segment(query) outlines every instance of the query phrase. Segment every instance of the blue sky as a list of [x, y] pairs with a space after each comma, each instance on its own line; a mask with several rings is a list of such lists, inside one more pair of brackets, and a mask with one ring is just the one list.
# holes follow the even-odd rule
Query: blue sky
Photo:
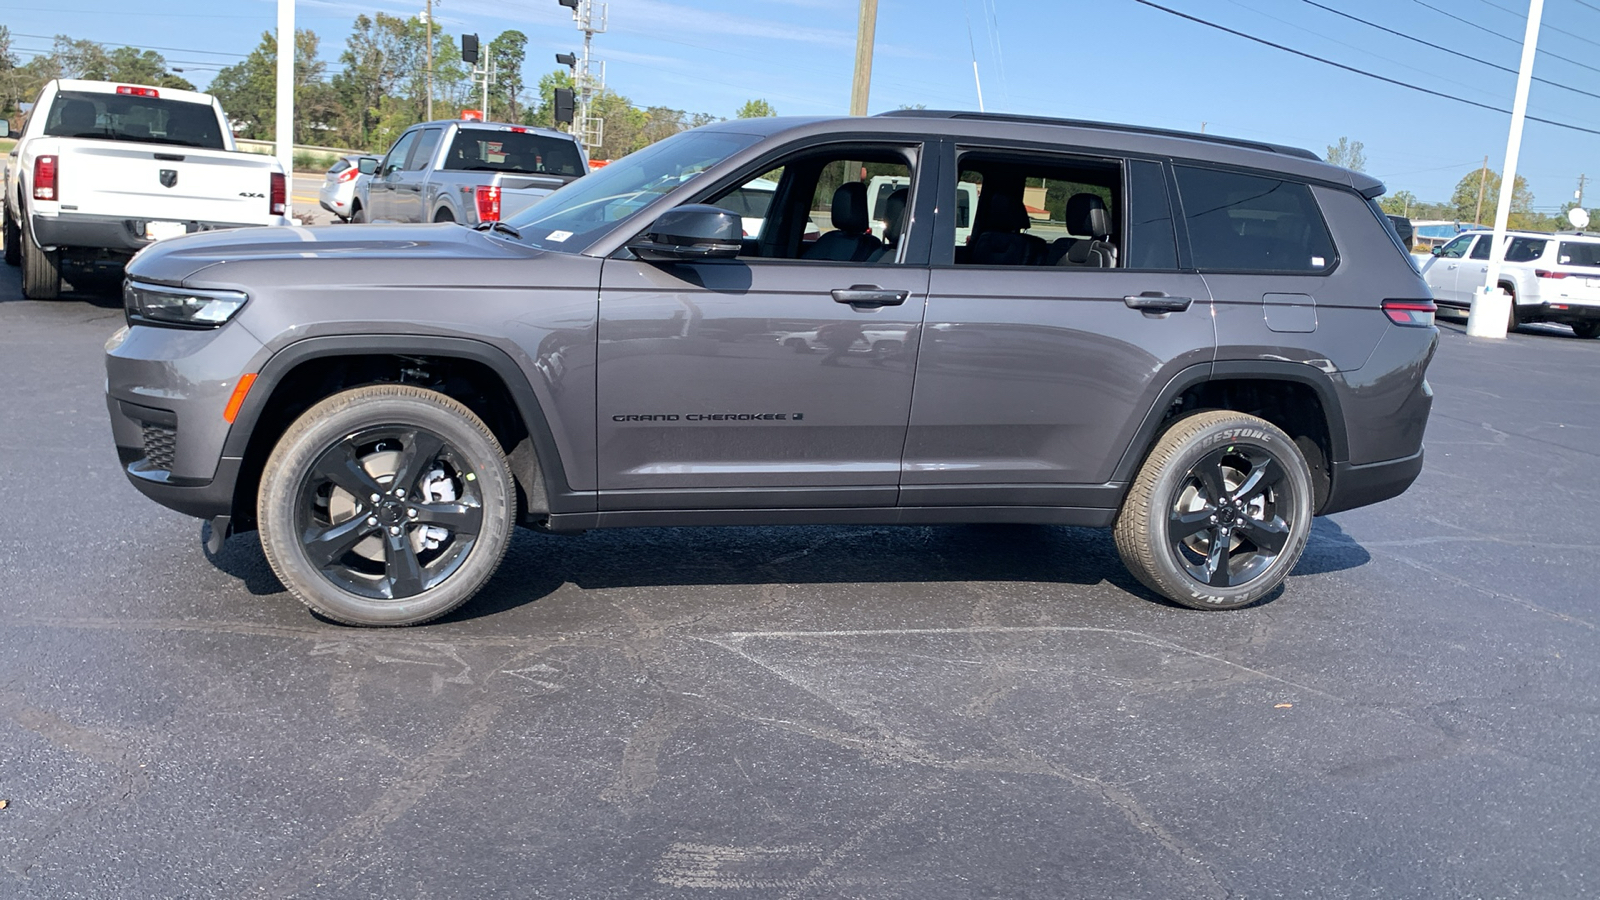
[[[1342, 135], [1365, 143], [1369, 172], [1424, 199], [1445, 200], [1459, 178], [1488, 155], [1492, 169], [1502, 164], [1509, 117], [1389, 85], [1243, 40], [1127, 0], [880, 0], [871, 112], [919, 102], [935, 108], [977, 108], [972, 61], [976, 55], [987, 109], [997, 111], [1091, 118], [1206, 131], [1299, 145], [1320, 153]], [[610, 0], [610, 33], [596, 37], [596, 51], [608, 64], [608, 85], [640, 105], [661, 105], [728, 116], [747, 98], [767, 98], [782, 115], [839, 114], [848, 107], [858, 0]], [[275, 22], [275, 0], [58, 0], [0, 0], [0, 22], [9, 26], [22, 56], [46, 48], [52, 33], [159, 49], [202, 88], [214, 67], [240, 59]], [[1370, 72], [1498, 107], [1510, 108], [1515, 78], [1343, 19], [1301, 0], [1157, 0], [1166, 6]], [[1317, 0], [1324, 5], [1513, 69], [1518, 65], [1526, 0]], [[450, 33], [478, 32], [485, 40], [510, 27], [529, 35], [529, 80], [555, 67], [551, 54], [582, 46], [569, 12], [552, 0], [442, 0], [434, 14]], [[1600, 95], [1600, 0], [1547, 0], [1536, 75]], [[1529, 122], [1521, 165], [1539, 208], [1556, 207], [1572, 196], [1580, 173], [1600, 181], [1600, 137]], [[299, 0], [298, 24], [322, 35], [325, 59], [334, 63], [358, 12], [417, 13], [423, 1]], [[1600, 130], [1600, 100], [1535, 82], [1529, 114]], [[1586, 206], [1600, 206], [1600, 183], [1585, 194]], [[1424, 4], [1442, 8], [1480, 27], [1452, 20]]]

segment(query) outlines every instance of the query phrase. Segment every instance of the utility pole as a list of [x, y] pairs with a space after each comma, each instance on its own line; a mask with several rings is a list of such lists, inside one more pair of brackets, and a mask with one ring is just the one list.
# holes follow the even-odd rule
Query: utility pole
[[877, 0], [860, 0], [860, 8], [854, 74], [850, 106], [850, 116], [867, 116], [875, 37], [875, 26], [877, 14]]
[[587, 148], [599, 148], [604, 142], [604, 121], [591, 116], [593, 97], [604, 89], [604, 63], [592, 57], [592, 40], [594, 35], [606, 33], [608, 22], [608, 9], [606, 4], [601, 4], [598, 19], [595, 15], [594, 0], [557, 0], [560, 5], [571, 9], [577, 28], [584, 33], [583, 54], [579, 66], [574, 69], [574, 87], [577, 108], [571, 130]]
[[1509, 325], [1508, 317], [1515, 312], [1511, 304], [1516, 302], [1498, 286], [1498, 279], [1504, 264], [1507, 227], [1515, 190], [1516, 175], [1544, 0], [1530, 0], [1518, 79], [1515, 94], [1502, 179], [1491, 240], [1489, 262], [1483, 285], [1474, 293], [1469, 314], [1467, 330], [1469, 336], [1504, 339]]
[[433, 72], [432, 8], [433, 0], [428, 0], [424, 16], [426, 27], [426, 66], [427, 80], [426, 121], [433, 121], [433, 101], [434, 95]]
[[1583, 197], [1586, 184], [1586, 175], [1580, 174], [1578, 181], [1578, 188], [1575, 195], [1575, 199], [1580, 209], [1583, 205]]
[[1474, 218], [1474, 225], [1481, 224], [1481, 216], [1483, 200], [1486, 186], [1487, 166], [1488, 157], [1486, 154], [1480, 173], [1480, 188], [1478, 193], [1477, 206]]

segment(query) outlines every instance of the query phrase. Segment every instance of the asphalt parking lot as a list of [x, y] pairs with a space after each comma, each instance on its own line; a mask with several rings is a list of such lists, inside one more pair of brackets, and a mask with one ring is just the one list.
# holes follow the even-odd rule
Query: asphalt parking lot
[[760, 528], [613, 531], [566, 538], [520, 532], [501, 571], [476, 601], [437, 625], [402, 631], [360, 631], [319, 622], [281, 589], [248, 534], [208, 559], [198, 524], [141, 498], [120, 474], [104, 414], [101, 346], [122, 320], [114, 285], [52, 304], [21, 301], [15, 269], [0, 268], [0, 498], [0, 760], [0, 897], [446, 898], [623, 897], [940, 898], [1584, 897], [1600, 895], [1600, 515], [1600, 345], [1555, 326], [1526, 328], [1505, 342], [1475, 342], [1447, 321], [1431, 378], [1437, 393], [1423, 478], [1399, 500], [1318, 520], [1306, 556], [1278, 599], [1236, 613], [1192, 613], [1155, 600], [1124, 573], [1107, 532], [1052, 527]]

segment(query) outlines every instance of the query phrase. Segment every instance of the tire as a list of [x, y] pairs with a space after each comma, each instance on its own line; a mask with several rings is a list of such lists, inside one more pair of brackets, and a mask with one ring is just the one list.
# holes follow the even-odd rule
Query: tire
[[6, 264], [14, 267], [20, 265], [21, 259], [20, 250], [21, 236], [20, 227], [13, 221], [8, 208], [0, 214], [3, 221], [4, 260]]
[[[44, 251], [38, 247], [27, 233], [23, 233], [19, 238], [22, 288], [24, 297], [36, 300], [54, 300], [59, 298], [61, 285], [59, 264], [60, 258], [59, 251]], [[19, 226], [19, 231], [31, 232], [31, 227]], [[24, 212], [24, 226], [26, 225], [26, 213]]]
[[1577, 337], [1581, 339], [1593, 339], [1600, 335], [1600, 322], [1593, 321], [1573, 322], [1571, 327]]
[[368, 222], [366, 211], [359, 203], [354, 203], [352, 209], [351, 214], [348, 221], [356, 224], [363, 224]]
[[433, 221], [435, 224], [442, 223], [454, 223], [456, 220], [449, 210], [450, 209], [442, 208], [436, 212]]
[[[1301, 452], [1284, 432], [1261, 418], [1222, 409], [1196, 413], [1174, 423], [1157, 442], [1136, 477], [1113, 529], [1116, 545], [1127, 568], [1142, 584], [1169, 600], [1194, 609], [1233, 609], [1253, 604], [1280, 586], [1303, 552], [1311, 527], [1313, 490], [1310, 471]], [[1174, 526], [1188, 536], [1175, 537]]]
[[1509, 294], [1511, 299], [1508, 315], [1507, 330], [1508, 333], [1515, 332], [1521, 323], [1521, 319], [1518, 308], [1516, 290], [1514, 286], [1510, 284], [1501, 284], [1501, 288]]
[[439, 393], [407, 385], [373, 385], [330, 396], [301, 415], [279, 440], [266, 463], [256, 504], [262, 549], [277, 578], [309, 609], [333, 621], [361, 626], [405, 626], [423, 623], [452, 611], [472, 597], [496, 570], [509, 544], [516, 509], [512, 477], [498, 442], [480, 418], [460, 402]]

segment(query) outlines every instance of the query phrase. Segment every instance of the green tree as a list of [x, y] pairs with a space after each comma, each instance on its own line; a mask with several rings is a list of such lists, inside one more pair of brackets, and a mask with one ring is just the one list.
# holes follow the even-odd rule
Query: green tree
[[[265, 31], [257, 47], [242, 61], [219, 71], [207, 90], [218, 99], [242, 138], [273, 141], [276, 137], [276, 79], [277, 51], [275, 31]], [[330, 120], [336, 116], [338, 103], [325, 81], [326, 64], [317, 59], [321, 39], [309, 29], [296, 29], [294, 86], [295, 92], [295, 117], [294, 138], [296, 143], [326, 143], [324, 133], [330, 130]]]
[[110, 51], [108, 58], [107, 80], [185, 90], [195, 90], [194, 85], [186, 79], [169, 71], [166, 61], [160, 53], [148, 50], [141, 51], [133, 47], [123, 46]]
[[385, 150], [403, 130], [421, 119], [421, 102], [426, 92], [425, 30], [421, 23], [411, 19], [415, 29], [406, 20], [380, 12], [373, 17], [358, 15], [340, 58], [342, 69], [331, 81], [341, 107], [340, 132], [346, 145], [368, 150]]
[[554, 120], [554, 93], [559, 88], [573, 88], [573, 80], [570, 71], [566, 69], [557, 69], [541, 77], [537, 85], [538, 105], [529, 109], [522, 118], [525, 124], [554, 128], [558, 125]]
[[[1492, 222], [1497, 208], [1501, 179], [1500, 174], [1492, 170], [1476, 169], [1463, 176], [1458, 183], [1449, 202], [1449, 216], [1461, 222], [1476, 222], [1480, 224], [1479, 217], [1484, 221]], [[1533, 197], [1523, 176], [1518, 175], [1515, 180], [1511, 206], [1511, 228], [1522, 227], [1530, 217]], [[1481, 214], [1479, 199], [1480, 183], [1482, 187]]]
[[750, 119], [777, 116], [776, 112], [769, 102], [764, 99], [752, 99], [743, 104], [736, 114], [736, 118], [743, 119]]
[[1364, 143], [1357, 141], [1352, 142], [1346, 137], [1341, 136], [1337, 145], [1329, 145], [1327, 149], [1327, 161], [1332, 164], [1341, 166], [1354, 171], [1360, 172], [1365, 171]]
[[525, 87], [523, 73], [528, 37], [518, 30], [508, 30], [497, 36], [488, 46], [488, 58], [494, 63], [496, 81], [490, 86], [491, 109], [497, 111], [504, 110], [503, 121], [519, 122], [521, 97]]
[[1381, 201], [1381, 205], [1385, 213], [1396, 215], [1409, 216], [1418, 210], [1419, 203], [1415, 195], [1411, 191], [1401, 190], [1391, 195], [1385, 196]]

